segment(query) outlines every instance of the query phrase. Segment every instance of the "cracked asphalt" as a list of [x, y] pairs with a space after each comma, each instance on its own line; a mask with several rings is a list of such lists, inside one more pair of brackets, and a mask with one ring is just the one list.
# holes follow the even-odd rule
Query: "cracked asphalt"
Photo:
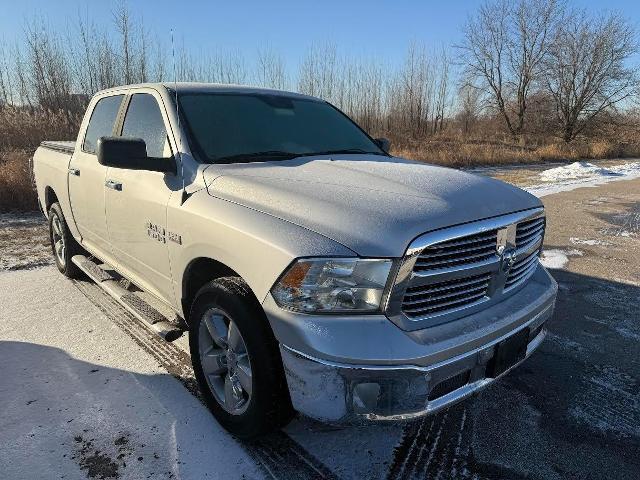
[[409, 424], [337, 429], [299, 418], [281, 433], [251, 444], [239, 442], [222, 431], [200, 403], [182, 341], [165, 345], [91, 283], [66, 281], [49, 263], [44, 226], [34, 216], [0, 216], [0, 366], [0, 468], [3, 478], [214, 478], [563, 479], [638, 479], [640, 470], [640, 178], [544, 196], [548, 219], [545, 247], [566, 257], [566, 265], [551, 272], [559, 284], [559, 297], [546, 342], [523, 365], [480, 394], [437, 415]]

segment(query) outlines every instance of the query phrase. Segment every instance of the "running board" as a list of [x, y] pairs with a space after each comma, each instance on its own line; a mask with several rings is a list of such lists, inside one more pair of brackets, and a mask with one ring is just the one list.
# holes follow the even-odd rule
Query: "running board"
[[93, 261], [83, 255], [76, 255], [72, 257], [72, 262], [109, 295], [117, 301], [120, 305], [168, 342], [172, 342], [181, 336], [184, 331], [171, 322], [161, 313], [138, 296], [124, 288], [118, 279], [102, 268]]

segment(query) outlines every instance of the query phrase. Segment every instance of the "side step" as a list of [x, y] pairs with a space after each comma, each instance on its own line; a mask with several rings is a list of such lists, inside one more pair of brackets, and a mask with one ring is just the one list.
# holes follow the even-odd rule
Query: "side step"
[[171, 322], [161, 313], [138, 296], [124, 288], [120, 282], [120, 279], [113, 276], [93, 261], [83, 255], [75, 255], [72, 259], [74, 264], [123, 307], [133, 315], [147, 325], [155, 332], [167, 341], [171, 342], [182, 336], [183, 330]]

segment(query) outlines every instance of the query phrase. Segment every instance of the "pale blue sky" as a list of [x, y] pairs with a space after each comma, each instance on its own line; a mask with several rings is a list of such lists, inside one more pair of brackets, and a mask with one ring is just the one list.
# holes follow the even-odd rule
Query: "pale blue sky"
[[[186, 47], [194, 51], [239, 49], [250, 62], [254, 57], [259, 46], [269, 45], [283, 56], [289, 69], [295, 67], [309, 45], [315, 42], [333, 41], [341, 53], [351, 53], [356, 56], [379, 57], [391, 62], [397, 62], [402, 58], [409, 43], [414, 40], [435, 48], [456, 43], [460, 40], [460, 28], [469, 14], [477, 8], [480, 0], [388, 0], [382, 1], [344, 0], [228, 1], [128, 0], [129, 8], [136, 17], [142, 16], [147, 27], [159, 36], [164, 36], [168, 46], [171, 27], [175, 30], [178, 39], [183, 39]], [[40, 16], [53, 27], [65, 30], [74, 29], [78, 14], [87, 17], [100, 26], [110, 22], [114, 1], [50, 0], [0, 0], [0, 38], [9, 43], [21, 35], [25, 20], [35, 14]], [[640, 0], [612, 0], [602, 1], [574, 0], [573, 5], [596, 11], [610, 9], [623, 13], [637, 28], [640, 23]]]

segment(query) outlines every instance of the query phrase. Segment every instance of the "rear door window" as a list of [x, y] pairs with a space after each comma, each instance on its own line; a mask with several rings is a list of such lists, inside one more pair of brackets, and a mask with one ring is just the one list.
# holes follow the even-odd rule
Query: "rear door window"
[[156, 157], [167, 158], [171, 156], [171, 152], [168, 145], [167, 133], [164, 122], [158, 103], [153, 95], [147, 94], [133, 94], [127, 110], [122, 132], [123, 137], [141, 138], [145, 141], [147, 150], [147, 155], [151, 157]]
[[105, 97], [99, 100], [94, 108], [88, 125], [83, 144], [83, 151], [90, 153], [95, 153], [98, 139], [103, 136], [111, 136], [120, 106], [124, 95], [117, 95], [115, 96]]

